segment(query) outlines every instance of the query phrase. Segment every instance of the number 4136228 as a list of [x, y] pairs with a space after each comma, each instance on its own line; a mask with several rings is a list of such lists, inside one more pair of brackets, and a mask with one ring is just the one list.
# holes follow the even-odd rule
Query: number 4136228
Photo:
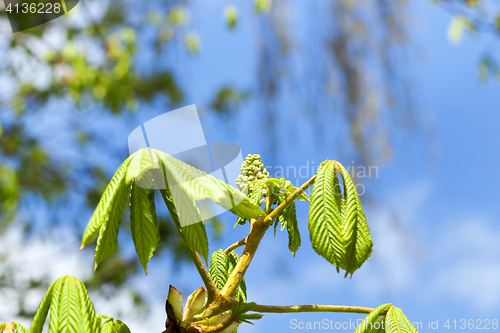
[[492, 319], [494, 320], [487, 319], [481, 320], [483, 319], [468, 319], [470, 320], [462, 319], [458, 320], [456, 319], [452, 320], [448, 319], [443, 326], [448, 329], [486, 329], [484, 330], [493, 329], [498, 329], [498, 319]]
[[13, 4], [10, 2], [5, 11], [9, 13], [15, 12], [13, 13], [29, 13], [33, 14], [38, 13], [42, 14], [43, 13], [61, 13], [61, 3], [54, 3], [47, 2], [49, 3], [20, 3], [22, 4], [17, 3]]

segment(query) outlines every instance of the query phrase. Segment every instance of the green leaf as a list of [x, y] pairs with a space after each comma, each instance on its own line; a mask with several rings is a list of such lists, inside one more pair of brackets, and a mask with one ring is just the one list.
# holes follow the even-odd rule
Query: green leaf
[[352, 273], [360, 267], [368, 259], [371, 254], [373, 245], [366, 218], [361, 205], [359, 197], [357, 193], [355, 185], [347, 171], [338, 161], [336, 165], [339, 169], [344, 182], [344, 205], [343, 216], [344, 220], [343, 229], [345, 233], [345, 246], [346, 252], [345, 262], [346, 266], [344, 268], [348, 273]]
[[306, 192], [302, 192], [298, 195], [297, 199], [301, 201], [303, 201], [310, 202], [310, 200], [308, 194]]
[[145, 273], [147, 274], [147, 266], [150, 259], [153, 255], [159, 243], [160, 239], [159, 225], [156, 213], [154, 198], [154, 190], [140, 187], [133, 181], [131, 187], [130, 210], [131, 230], [135, 248]]
[[100, 321], [97, 315], [96, 315], [94, 307], [91, 301], [87, 290], [84, 284], [79, 279], [73, 278], [77, 286], [82, 307], [81, 310], [83, 317], [83, 322], [84, 332], [88, 332], [91, 333], [95, 332], [99, 332]]
[[[205, 225], [203, 221], [183, 227], [181, 226], [176, 206], [173, 201], [170, 191], [167, 185], [167, 189], [161, 191], [168, 209], [173, 220], [180, 232], [187, 246], [193, 249], [197, 252], [208, 262], [209, 245], [208, 242], [208, 234], [207, 236]], [[199, 212], [196, 207], [189, 209], [182, 209], [180, 213], [186, 214], [186, 212]], [[192, 201], [188, 200], [186, 195], [184, 194], [183, 199], [184, 204], [195, 205]], [[179, 198], [177, 198], [177, 204], [179, 204]], [[180, 205], [184, 205], [182, 202]], [[183, 193], [178, 193], [182, 195]]]
[[122, 215], [126, 205], [129, 188], [126, 179], [126, 175], [129, 164], [135, 155], [132, 155], [124, 161], [113, 177], [105, 190], [103, 195], [84, 233], [82, 240], [82, 248], [86, 245], [92, 242], [95, 237], [98, 229], [99, 231], [95, 255], [95, 262], [94, 271], [99, 263], [113, 255], [118, 245], [117, 239]]
[[209, 269], [209, 273], [217, 288], [220, 292], [222, 290], [228, 279], [229, 275], [229, 263], [228, 256], [222, 251], [224, 250], [219, 249], [212, 254], [211, 257]]
[[[65, 332], [69, 333], [76, 332], [91, 332], [93, 331], [89, 328], [95, 324], [91, 322], [92, 318], [95, 320], [95, 314], [92, 306], [90, 310], [83, 306], [84, 298], [78, 285], [80, 281], [68, 276], [62, 278], [63, 282], [60, 288], [59, 298], [53, 297], [51, 304], [51, 315], [49, 328], [49, 332]], [[93, 313], [88, 314], [84, 312], [89, 310]]]
[[297, 251], [301, 244], [301, 238], [300, 233], [298, 227], [298, 223], [296, 213], [295, 202], [291, 202], [289, 206], [287, 206], [283, 212], [279, 217], [279, 220], [281, 224], [281, 231], [285, 226], [287, 229], [289, 241], [288, 245], [289, 249], [293, 254], [294, 258]]
[[[247, 300], [247, 290], [244, 276], [237, 289], [234, 299], [239, 302], [246, 302]], [[229, 256], [228, 276], [230, 276], [235, 268], [239, 261], [239, 257], [236, 252], [232, 251]]]
[[226, 23], [227, 24], [229, 28], [233, 29], [236, 27], [238, 19], [238, 12], [234, 6], [230, 5], [226, 5], [226, 7], [224, 9], [224, 15]]
[[389, 333], [418, 333], [418, 332], [413, 325], [408, 319], [402, 312], [399, 308], [393, 306], [388, 311], [385, 319], [386, 327], [386, 332]]
[[272, 5], [272, 0], [255, 0], [255, 11], [259, 14], [266, 13], [270, 12]]
[[253, 310], [252, 309], [256, 307], [256, 303], [253, 302], [249, 303], [245, 303], [242, 301], [240, 301], [233, 306], [232, 310], [232, 314], [235, 320], [240, 323], [245, 322], [250, 324], [254, 324], [248, 320], [256, 320], [260, 319], [264, 316], [263, 315], [258, 313], [253, 313], [249, 314], [248, 312]]
[[53, 292], [54, 287], [57, 282], [50, 286], [48, 290], [44, 296], [35, 314], [35, 316], [30, 329], [30, 333], [42, 333], [43, 327], [47, 317], [49, 310]]
[[[317, 172], [312, 192], [311, 204], [309, 212], [309, 228], [312, 246], [315, 251], [337, 267], [337, 272], [340, 268], [346, 270], [346, 275], [351, 274], [359, 268], [370, 255], [372, 250], [372, 242], [365, 216], [354, 184], [346, 170], [341, 164], [335, 161], [324, 161]], [[344, 197], [339, 187], [338, 171], [341, 175], [344, 183]]]
[[[284, 178], [279, 178], [281, 179], [275, 178], [267, 178], [267, 183], [271, 185], [275, 185], [280, 188], [285, 180]], [[291, 182], [290, 183], [291, 185]]]
[[101, 327], [100, 333], [130, 333], [130, 331], [128, 327], [122, 322], [120, 320], [116, 320], [110, 317], [102, 316], [105, 319]]
[[50, 308], [49, 333], [90, 333], [99, 332], [99, 321], [85, 287], [81, 281], [74, 277], [64, 276], [55, 281], [51, 286], [42, 301], [36, 313], [35, 317], [29, 333], [41, 333]]
[[[219, 291], [221, 291], [225, 285], [229, 277], [239, 261], [238, 256], [233, 250], [228, 257], [221, 249], [213, 253], [211, 257], [211, 260], [209, 269], [209, 273], [211, 277]], [[234, 299], [240, 302], [246, 302], [247, 297], [245, 279], [243, 278], [238, 287], [234, 296]]]
[[227, 209], [234, 214], [245, 219], [257, 218], [266, 215], [260, 208], [260, 207], [251, 203], [247, 197], [241, 198], [239, 194], [244, 195], [240, 191], [236, 190], [229, 185], [225, 184], [225, 185], [233, 199], [234, 198], [237, 197], [237, 200], [242, 199], [237, 205], [230, 209]]
[[[495, 26], [498, 32], [500, 32], [500, 15], [496, 15], [494, 20]], [[0, 136], [1, 134], [1, 123], [0, 125]]]
[[[383, 333], [383, 327], [379, 321], [382, 317], [382, 321], [383, 319], [382, 312], [393, 304], [383, 304], [370, 312], [358, 326], [354, 333], [360, 333], [377, 332], [381, 328]], [[373, 325], [378, 322], [380, 324]]]
[[[292, 186], [290, 181], [289, 181], [284, 178], [280, 178], [280, 188], [284, 190], [287, 195], [288, 196], [294, 193], [298, 188], [294, 186]], [[310, 202], [309, 196], [308, 196], [306, 192], [302, 192], [298, 195], [297, 199], [301, 201], [305, 201]]]
[[264, 193], [264, 189], [266, 188], [267, 182], [268, 180], [264, 178], [265, 179], [260, 179], [254, 182], [253, 189], [249, 197], [250, 201], [255, 205], [259, 205], [259, 204]]
[[87, 245], [93, 242], [98, 230], [104, 225], [110, 221], [113, 222], [113, 219], [121, 218], [121, 214], [124, 208], [124, 203], [122, 202], [123, 192], [126, 192], [129, 184], [126, 180], [127, 169], [131, 161], [132, 155], [123, 162], [114, 175], [105, 190], [84, 232], [82, 239], [82, 248]]
[[334, 185], [337, 175], [333, 161], [325, 161], [318, 168], [311, 196], [311, 203], [309, 213], [309, 228], [311, 241], [313, 249], [319, 254], [324, 257], [338, 268], [342, 265], [343, 256], [345, 255], [343, 245], [342, 219], [341, 208], [336, 197], [340, 196]]
[[69, 277], [65, 276], [58, 279], [53, 285], [52, 296], [50, 302], [50, 312], [49, 327], [49, 331], [52, 332], [51, 329], [57, 329], [59, 325], [60, 315], [60, 306], [59, 301], [62, 297], [65, 281]]
[[370, 326], [368, 326], [365, 332], [366, 333], [385, 333], [385, 316], [379, 316], [377, 320]]
[[[127, 169], [126, 174], [126, 181], [128, 185], [134, 180], [141, 185], [141, 181], [146, 177], [146, 182], [150, 182], [151, 171], [157, 170], [161, 169], [160, 165], [160, 161], [157, 155], [155, 150], [151, 148], [144, 148], [139, 150], [130, 156], [130, 164]], [[156, 175], [161, 176], [160, 172], [155, 174]]]
[[164, 165], [165, 176], [169, 185], [171, 193], [172, 191], [172, 186], [177, 186], [185, 192], [192, 201], [197, 201], [211, 198], [214, 202], [237, 215], [246, 219], [255, 218], [264, 215], [264, 212], [256, 205], [251, 202], [246, 195], [227, 184], [204, 172], [188, 164], [176, 159], [169, 155], [159, 151], [155, 151], [158, 157], [160, 158]]
[[205, 225], [203, 221], [189, 225], [181, 228], [180, 231], [186, 241], [186, 244], [197, 252], [207, 261], [208, 261], [209, 246], [208, 241], [208, 234], [207, 236]]
[[450, 42], [455, 43], [459, 43], [463, 36], [464, 31], [474, 31], [475, 29], [473, 22], [467, 17], [462, 15], [457, 15], [452, 18], [448, 30], [448, 38]]
[[109, 220], [105, 223], [102, 224], [100, 228], [95, 251], [95, 261], [94, 270], [96, 269], [99, 263], [112, 256], [118, 246], [118, 235], [124, 208], [125, 208], [129, 191], [128, 185], [118, 189], [118, 192], [112, 210], [109, 215]]
[[[264, 194], [268, 181], [269, 180], [264, 178], [253, 182], [253, 189], [249, 195], [249, 199], [251, 203], [257, 206], [259, 206], [261, 199]], [[247, 219], [240, 217], [239, 216], [234, 226], [234, 229], [238, 224], [243, 225], [244, 225]], [[248, 189], [248, 186], [245, 188]]]
[[[280, 197], [278, 196], [282, 193], [281, 191], [283, 188], [282, 184], [280, 180], [281, 179], [273, 178], [270, 178], [266, 179], [262, 179], [266, 181], [267, 181], [267, 189], [268, 193], [276, 197]], [[283, 180], [285, 179], [283, 178], [282, 178]]]

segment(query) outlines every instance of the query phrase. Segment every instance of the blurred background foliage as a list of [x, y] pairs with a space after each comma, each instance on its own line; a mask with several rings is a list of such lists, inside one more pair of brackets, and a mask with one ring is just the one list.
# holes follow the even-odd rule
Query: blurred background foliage
[[486, 36], [491, 39], [485, 48], [481, 57], [478, 61], [478, 77], [485, 82], [491, 79], [500, 79], [500, 70], [498, 64], [498, 38], [500, 35], [500, 9], [497, 1], [479, 0], [434, 0], [434, 2], [449, 13], [451, 17], [448, 32], [448, 38], [451, 43], [460, 43], [465, 34], [473, 37]]
[[[15, 225], [22, 225], [24, 241], [48, 236], [52, 227], [65, 223], [78, 238], [87, 221], [81, 216], [89, 216], [116, 167], [127, 155], [125, 143], [110, 142], [109, 129], [90, 126], [95, 119], [111, 119], [115, 122], [133, 123], [135, 114], [144, 104], [158, 107], [155, 116], [184, 104], [189, 86], [179, 65], [203, 56], [203, 41], [191, 17], [200, 5], [194, 1], [166, 0], [128, 1], [119, 0], [99, 1], [81, 0], [74, 13], [21, 33], [0, 35], [0, 184], [0, 231], [5, 234]], [[410, 64], [413, 52], [408, 26], [412, 22], [410, 3], [405, 0], [379, 0], [372, 2], [348, 0], [312, 1], [256, 0], [245, 5], [227, 4], [221, 12], [221, 20], [228, 30], [237, 33], [242, 17], [251, 17], [255, 42], [252, 48], [257, 60], [253, 83], [246, 87], [229, 84], [216, 88], [211, 99], [198, 107], [218, 116], [221, 122], [230, 122], [243, 108], [261, 118], [264, 125], [256, 130], [268, 140], [277, 142], [280, 128], [287, 118], [300, 121], [315, 132], [319, 140], [329, 139], [328, 147], [342, 152], [360, 164], [382, 163], [390, 160], [392, 138], [399, 135], [425, 136], [428, 131], [412, 92]], [[498, 35], [500, 18], [489, 13], [488, 1], [442, 1], [436, 3], [454, 14], [449, 33], [450, 41], [458, 42], [463, 34], [483, 29]], [[139, 271], [137, 258], [120, 253], [107, 261], [85, 282], [90, 289], [106, 290], [111, 298]], [[0, 294], [15, 291], [18, 316], [31, 317], [35, 308], [25, 305], [23, 300], [29, 290], [45, 288], [50, 281], [40, 278], [23, 282], [16, 281], [14, 270], [8, 264], [13, 252], [5, 251], [0, 257]], [[48, 115], [67, 119], [65, 153], [50, 147], [50, 135], [36, 130], [39, 120]], [[188, 259], [165, 214], [161, 226], [162, 239], [157, 255], [174, 253], [178, 263]], [[483, 79], [499, 75], [492, 53], [480, 61], [479, 72]], [[138, 307], [146, 307], [141, 294], [127, 286]], [[215, 220], [210, 223], [216, 237], [224, 231], [220, 222]], [[103, 147], [112, 155], [104, 158], [94, 152]], [[2, 10], [0, 20], [2, 27], [8, 26], [8, 19]], [[297, 15], [304, 12], [305, 23], [297, 24]], [[41, 210], [48, 212], [43, 219], [39, 216]]]

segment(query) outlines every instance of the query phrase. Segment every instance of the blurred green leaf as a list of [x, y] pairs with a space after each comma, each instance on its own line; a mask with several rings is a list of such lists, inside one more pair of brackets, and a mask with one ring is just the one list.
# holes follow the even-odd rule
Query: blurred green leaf
[[226, 5], [224, 9], [224, 16], [227, 26], [231, 29], [235, 29], [237, 25], [238, 21], [238, 12], [236, 8], [234, 6], [230, 5]]
[[186, 8], [181, 6], [175, 6], [169, 11], [168, 15], [170, 24], [175, 26], [179, 26], [186, 25], [188, 22], [189, 18], [189, 14]]
[[258, 14], [267, 13], [271, 10], [272, 4], [272, 0], [255, 0], [255, 10]]
[[462, 39], [464, 32], [471, 32], [475, 30], [474, 24], [468, 17], [461, 15], [455, 15], [452, 19], [449, 25], [448, 30], [448, 38], [451, 43], [459, 43]]
[[234, 88], [226, 86], [218, 90], [214, 99], [211, 104], [211, 107], [219, 113], [228, 115], [234, 113], [240, 105], [240, 103], [244, 101], [249, 97], [249, 93], [240, 91]]
[[200, 50], [200, 40], [198, 36], [195, 32], [191, 32], [186, 35], [184, 39], [184, 43], [187, 49], [192, 55], [196, 55], [199, 54]]

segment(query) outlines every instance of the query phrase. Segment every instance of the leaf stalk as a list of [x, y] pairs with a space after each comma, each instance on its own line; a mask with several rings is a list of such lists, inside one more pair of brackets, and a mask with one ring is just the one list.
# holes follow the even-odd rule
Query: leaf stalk
[[210, 303], [221, 296], [202, 260], [200, 255], [195, 250], [188, 246], [185, 239], [180, 231], [180, 225], [177, 213], [173, 208], [172, 202], [173, 202], [170, 191], [166, 190], [160, 190], [161, 195], [170, 214], [175, 223], [178, 232], [186, 248], [204, 283], [207, 290], [208, 296], [207, 303]]
[[[353, 306], [327, 305], [304, 305], [284, 306], [262, 305], [255, 305], [257, 306], [251, 310], [255, 312], [266, 313], [291, 313], [314, 312], [328, 312], [351, 313], [355, 313], [366, 314], [370, 313], [373, 309], [372, 308]], [[387, 309], [382, 313], [386, 313], [388, 309]]]

